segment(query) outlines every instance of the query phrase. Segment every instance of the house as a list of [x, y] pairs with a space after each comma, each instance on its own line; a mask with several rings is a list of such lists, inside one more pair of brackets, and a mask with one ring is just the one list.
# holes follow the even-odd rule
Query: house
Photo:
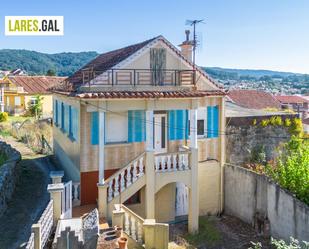
[[255, 90], [249, 90], [237, 89], [235, 90], [231, 90], [229, 91], [227, 96], [227, 100], [241, 107], [247, 108], [250, 109], [281, 109], [281, 106], [279, 101], [271, 94], [263, 91]]
[[274, 97], [280, 102], [282, 108], [289, 108], [302, 115], [305, 117], [306, 117], [309, 111], [309, 100], [304, 97], [295, 95], [278, 95]]
[[43, 96], [43, 105], [42, 107], [44, 116], [52, 116], [52, 94], [47, 90], [65, 79], [64, 77], [46, 76], [6, 76], [0, 80], [1, 92], [0, 104], [2, 109], [0, 111], [5, 111], [13, 115], [24, 114], [28, 107], [30, 105], [35, 103], [37, 94]]
[[76, 191], [79, 191], [80, 205], [97, 204], [101, 216], [110, 219], [115, 204], [123, 204], [130, 210], [130, 214], [135, 213], [141, 217], [162, 222], [173, 221], [176, 216], [188, 215], [189, 230], [194, 233], [198, 228], [198, 215], [215, 214], [222, 212], [223, 198], [222, 176], [224, 161], [224, 133], [225, 127], [224, 104], [225, 91], [202, 70], [192, 63], [192, 44], [188, 39], [180, 45], [181, 51], [161, 35], [146, 41], [102, 54], [97, 57], [60, 84], [54, 88], [53, 102], [54, 114], [53, 143], [55, 156], [59, 159], [68, 178], [75, 181]]

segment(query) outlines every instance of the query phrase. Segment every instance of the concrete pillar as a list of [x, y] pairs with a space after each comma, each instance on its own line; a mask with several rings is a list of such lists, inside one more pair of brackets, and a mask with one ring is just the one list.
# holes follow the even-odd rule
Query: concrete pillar
[[112, 224], [113, 228], [114, 226], [118, 226], [123, 228], [124, 222], [124, 214], [125, 214], [124, 210], [120, 208], [120, 209], [117, 210], [113, 210], [112, 219]]
[[156, 224], [155, 219], [146, 219], [143, 225], [144, 231], [145, 248], [148, 249], [152, 249], [156, 248], [156, 241], [155, 224]]
[[52, 184], [55, 184], [62, 183], [62, 179], [64, 175], [64, 171], [51, 171], [50, 174], [50, 176], [52, 180]]
[[154, 147], [154, 113], [151, 109], [151, 111], [147, 110], [146, 113], [146, 151], [153, 151]]
[[197, 148], [197, 109], [193, 109], [189, 111], [190, 119], [190, 147], [193, 148]]
[[99, 114], [99, 161], [99, 181], [97, 181], [101, 184], [105, 183], [104, 182], [104, 177], [105, 164], [104, 166], [105, 154], [104, 156], [105, 150], [105, 113], [102, 111], [100, 111]]
[[104, 184], [98, 183], [98, 205], [99, 217], [106, 218], [108, 217], [108, 213], [107, 192], [107, 184]]
[[62, 211], [62, 194], [64, 190], [64, 185], [63, 183], [59, 183], [57, 184], [49, 184], [47, 189], [50, 194], [50, 197], [53, 201], [53, 224], [56, 225], [58, 221], [61, 217]]
[[225, 99], [223, 96], [221, 99], [220, 108], [221, 106], [220, 113], [220, 134], [219, 132], [220, 140], [219, 150], [220, 160], [220, 208], [219, 206], [220, 213], [222, 213], [224, 208], [224, 168], [226, 157], [225, 138], [225, 129], [226, 125], [225, 110]]
[[198, 150], [194, 148], [191, 148], [190, 162], [191, 170], [191, 186], [189, 189], [189, 202], [188, 223], [188, 227], [189, 233], [194, 233], [198, 232], [199, 225], [198, 220], [199, 222], [199, 199], [198, 178]]
[[40, 249], [42, 248], [41, 235], [41, 224], [33, 224], [31, 228], [31, 232], [34, 233], [34, 249]]
[[145, 200], [146, 208], [146, 218], [149, 219], [154, 219], [155, 217], [155, 179], [154, 160], [154, 152], [152, 151], [147, 151], [146, 154], [146, 167], [145, 165], [146, 171], [146, 177], [145, 196], [146, 202]]

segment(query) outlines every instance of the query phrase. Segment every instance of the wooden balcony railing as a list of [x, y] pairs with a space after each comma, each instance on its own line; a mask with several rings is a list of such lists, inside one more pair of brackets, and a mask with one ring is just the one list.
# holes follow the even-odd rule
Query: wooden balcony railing
[[189, 86], [194, 84], [195, 73], [194, 70], [161, 70], [139, 69], [112, 69], [105, 71], [100, 71], [89, 69], [84, 69], [82, 72], [82, 78], [83, 84], [102, 86], [145, 86], [149, 85], [156, 86]]

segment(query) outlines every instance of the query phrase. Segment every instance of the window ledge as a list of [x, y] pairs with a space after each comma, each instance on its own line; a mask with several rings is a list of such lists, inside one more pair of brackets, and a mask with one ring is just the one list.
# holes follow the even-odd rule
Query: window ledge
[[131, 144], [127, 142], [109, 142], [104, 144], [106, 145], [104, 146], [109, 147], [123, 147], [128, 146]]

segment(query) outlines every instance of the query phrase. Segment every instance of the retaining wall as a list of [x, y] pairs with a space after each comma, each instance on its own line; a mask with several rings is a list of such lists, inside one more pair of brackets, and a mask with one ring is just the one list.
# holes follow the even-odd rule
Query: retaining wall
[[290, 193], [271, 181], [265, 176], [256, 174], [256, 173], [241, 167], [229, 165], [226, 165], [224, 171], [225, 194], [224, 211], [227, 214], [235, 216], [248, 223], [254, 224], [255, 218], [255, 214], [258, 212], [266, 216], [270, 223], [270, 232], [273, 237], [288, 240], [291, 236], [300, 240], [309, 241], [309, 206], [300, 201]]
[[7, 203], [11, 198], [15, 189], [15, 187], [19, 177], [19, 174], [16, 166], [19, 161], [21, 160], [21, 156], [19, 152], [11, 147], [11, 146], [5, 143], [0, 141], [0, 151], [7, 155], [8, 159], [3, 163], [5, 164], [0, 165], [0, 216], [3, 214], [7, 207]]

